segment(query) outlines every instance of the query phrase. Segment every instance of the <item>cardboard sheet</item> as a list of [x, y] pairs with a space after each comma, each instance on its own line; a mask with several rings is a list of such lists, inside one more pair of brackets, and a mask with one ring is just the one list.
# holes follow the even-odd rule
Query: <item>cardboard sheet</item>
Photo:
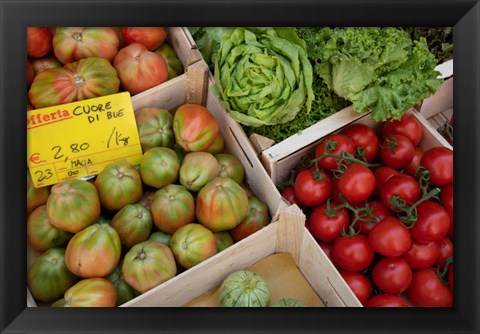
[[[270, 306], [283, 298], [294, 298], [303, 302], [308, 307], [324, 307], [325, 305], [312, 288], [301, 273], [296, 265], [290, 253], [278, 253], [269, 256], [259, 261], [253, 265], [244, 269], [257, 273], [267, 281], [271, 293]], [[186, 307], [219, 307], [219, 285], [216, 288], [203, 294], [182, 306]]]

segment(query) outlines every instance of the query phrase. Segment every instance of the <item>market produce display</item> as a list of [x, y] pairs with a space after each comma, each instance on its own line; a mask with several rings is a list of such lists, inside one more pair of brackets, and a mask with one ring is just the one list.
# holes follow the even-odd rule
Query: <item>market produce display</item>
[[[357, 122], [323, 138], [308, 157], [292, 170], [291, 178], [279, 187], [287, 200], [300, 206], [307, 216], [307, 228], [324, 250], [364, 307], [390, 306], [449, 307], [453, 305], [453, 242], [453, 151], [447, 147], [435, 146], [423, 150], [418, 146], [424, 134], [418, 120], [406, 113], [400, 120], [376, 123], [376, 128]], [[373, 138], [367, 141], [359, 141], [357, 133], [362, 133], [361, 138]]]
[[29, 101], [34, 108], [40, 108], [112, 94], [122, 91], [128, 91], [134, 95], [182, 74], [184, 69], [174, 50], [166, 41], [168, 33], [164, 27], [27, 27], [27, 81]]
[[[270, 223], [268, 207], [252, 194], [244, 182], [244, 168], [238, 158], [222, 149], [215, 155], [206, 151], [221, 135], [217, 122], [207, 108], [191, 104], [180, 105], [174, 112], [173, 121], [164, 125], [164, 130], [173, 134], [175, 119], [182, 116], [197, 124], [207, 119], [214, 132], [187, 132], [183, 126], [177, 126], [178, 138], [186, 138], [167, 147], [160, 141], [145, 151], [138, 168], [123, 160], [110, 163], [93, 180], [69, 179], [48, 187], [36, 188], [27, 182], [28, 228], [28, 244], [41, 254], [28, 270], [28, 282], [32, 295], [37, 301], [55, 306], [118, 306], [155, 287], [211, 257]], [[186, 152], [180, 147], [186, 142], [197, 149], [193, 152]]]
[[[453, 56], [452, 28], [404, 27], [216, 27], [188, 28], [204, 59], [197, 62], [214, 74], [199, 87], [204, 102], [192, 102], [188, 95], [192, 79], [175, 52], [179, 45], [167, 45], [168, 27], [28, 27], [27, 32], [27, 111], [128, 91], [133, 97], [136, 123], [142, 154], [138, 165], [117, 158], [89, 178], [72, 178], [36, 189], [27, 169], [27, 195], [28, 289], [38, 306], [63, 307], [119, 307], [181, 274], [181, 282], [195, 266], [216, 264], [214, 257], [229, 248], [238, 242], [238, 250], [274, 226], [286, 203], [296, 204], [294, 222], [309, 239], [308, 252], [321, 255], [326, 280], [339, 280], [338, 292], [350, 294], [334, 304], [370, 307], [453, 307], [453, 149], [438, 145], [426, 148], [422, 144], [426, 134], [453, 142], [453, 115], [439, 128], [425, 129], [411, 110], [438, 90], [443, 83], [434, 67]], [[278, 143], [349, 106], [353, 114], [367, 116], [342, 127], [331, 123], [328, 130], [287, 159], [289, 179], [277, 184], [269, 170], [250, 172], [263, 164], [245, 135], [259, 134]], [[225, 275], [219, 287], [218, 307], [304, 307], [310, 303], [280, 295], [273, 304], [267, 281], [252, 271], [238, 270]], [[274, 242], [276, 249], [295, 248], [292, 231], [283, 225]], [[159, 109], [157, 86], [169, 92], [175, 104]], [[186, 95], [180, 104], [174, 89], [186, 78]], [[279, 201], [272, 210], [270, 195]], [[260, 180], [264, 173], [272, 188]], [[259, 191], [256, 182], [266, 189]]]

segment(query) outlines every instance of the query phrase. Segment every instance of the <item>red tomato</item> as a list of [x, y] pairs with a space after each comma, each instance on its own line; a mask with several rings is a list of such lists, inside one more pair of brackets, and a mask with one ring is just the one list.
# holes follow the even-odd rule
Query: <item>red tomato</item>
[[152, 51], [160, 47], [164, 42], [167, 36], [167, 30], [163, 27], [122, 27], [121, 30], [122, 36], [126, 44], [139, 43], [146, 46], [150, 50]]
[[381, 190], [383, 186], [384, 183], [390, 178], [395, 175], [401, 173], [395, 169], [392, 168], [384, 165], [383, 165], [379, 167], [378, 167], [374, 170], [375, 182], [375, 187], [374, 196], [379, 199], [381, 199]]
[[400, 220], [393, 216], [389, 216], [384, 219], [373, 227], [368, 236], [368, 241], [375, 252], [387, 257], [399, 257], [405, 254], [410, 249], [412, 242], [412, 238], [409, 230], [403, 226]]
[[[336, 133], [327, 136], [322, 140], [316, 148], [316, 152], [315, 154], [317, 158], [321, 156], [325, 153], [340, 155], [342, 151], [355, 155], [355, 144], [351, 138], [342, 134]], [[325, 157], [318, 161], [318, 166], [322, 168], [327, 171], [333, 170], [337, 168], [337, 164], [340, 159], [335, 157]]]
[[331, 255], [335, 264], [342, 269], [349, 271], [360, 271], [365, 269], [372, 263], [374, 256], [374, 252], [367, 239], [364, 235], [356, 235], [354, 236], [342, 236], [336, 239], [331, 250]]
[[373, 286], [371, 282], [366, 276], [361, 274], [357, 272], [351, 272], [343, 270], [338, 271], [347, 284], [358, 299], [363, 305], [364, 303], [372, 297]]
[[420, 161], [423, 155], [423, 150], [418, 147], [414, 147], [414, 154], [412, 159], [410, 162], [403, 170], [404, 173], [413, 177], [415, 177], [416, 171], [417, 169], [420, 165]]
[[375, 189], [375, 178], [373, 172], [365, 165], [358, 163], [351, 163], [345, 173], [339, 178], [338, 185], [339, 194], [340, 192], [347, 201], [354, 203], [363, 202], [369, 198]]
[[407, 166], [411, 161], [414, 155], [414, 146], [410, 140], [406, 137], [402, 135], [395, 134], [384, 138], [381, 144], [380, 149], [380, 159], [384, 164], [393, 168], [399, 170]]
[[386, 294], [379, 294], [373, 297], [364, 304], [365, 307], [408, 307], [408, 305], [406, 301], [401, 297], [396, 295]]
[[346, 208], [334, 209], [339, 205], [336, 203], [330, 203], [330, 210], [327, 209], [327, 204], [324, 204], [314, 209], [311, 214], [309, 220], [309, 229], [311, 234], [318, 240], [325, 242], [332, 242], [341, 235], [342, 231], [347, 230], [350, 222], [350, 218], [348, 210]]
[[359, 148], [363, 149], [364, 156], [367, 162], [373, 162], [377, 156], [379, 149], [379, 140], [377, 135], [373, 129], [366, 125], [361, 123], [357, 123], [349, 126], [340, 132], [351, 138], [358, 151]]
[[[393, 215], [393, 212], [386, 207], [381, 201], [374, 200], [372, 201], [368, 201], [367, 204], [372, 210], [372, 214], [374, 217], [375, 222], [372, 222], [357, 220], [354, 227], [357, 231], [358, 229], [360, 233], [364, 235], [368, 235], [371, 230], [375, 225], [375, 224], [379, 222], [385, 218]], [[370, 217], [365, 217], [368, 218]]]
[[302, 171], [297, 175], [294, 185], [294, 192], [295, 196], [300, 203], [306, 206], [317, 206], [325, 203], [332, 193], [332, 184], [330, 176], [322, 170], [318, 170], [318, 176], [314, 166], [310, 168]]
[[449, 287], [441, 282], [434, 268], [429, 268], [416, 271], [413, 274], [412, 281], [410, 286], [405, 293], [414, 306], [423, 307], [451, 307], [453, 304], [453, 294]]
[[439, 266], [443, 266], [447, 260], [449, 258], [453, 256], [453, 244], [450, 238], [446, 237], [443, 238], [436, 242], [438, 244], [439, 248], [439, 258], [438, 256], [436, 263], [435, 261], [435, 265]]
[[438, 241], [445, 237], [450, 228], [450, 219], [447, 211], [439, 204], [428, 199], [417, 206], [417, 219], [411, 231], [412, 235], [414, 239], [421, 242]]
[[433, 266], [439, 257], [440, 251], [439, 243], [435, 242], [422, 243], [414, 240], [411, 247], [408, 252], [404, 254], [404, 258], [409, 264], [411, 268], [416, 270], [425, 269]]
[[402, 135], [406, 137], [411, 141], [414, 146], [418, 145], [422, 137], [422, 128], [420, 123], [417, 119], [412, 116], [408, 114], [404, 114], [400, 120], [388, 121], [383, 124], [382, 131], [382, 137], [386, 137], [394, 134], [398, 134]]
[[420, 199], [422, 193], [421, 189], [417, 180], [411, 176], [404, 174], [400, 173], [393, 176], [386, 181], [383, 185], [381, 192], [381, 199], [384, 205], [391, 210], [397, 212], [401, 210], [395, 206], [394, 199], [398, 198], [406, 202], [407, 205], [409, 206], [413, 204]]
[[431, 148], [425, 151], [419, 164], [424, 167], [430, 171], [430, 182], [435, 186], [441, 187], [449, 185], [453, 183], [453, 179], [454, 175], [453, 170], [453, 151], [448, 148], [439, 146]]
[[281, 193], [281, 195], [291, 204], [297, 204], [295, 205], [301, 206], [301, 205], [295, 196], [294, 187], [292, 186], [287, 186]]
[[38, 58], [42, 57], [49, 53], [52, 47], [52, 32], [50, 27], [27, 27], [27, 54], [29, 57]]
[[377, 288], [378, 288], [384, 292], [392, 294], [399, 294], [405, 291], [410, 285], [412, 278], [412, 270], [407, 261], [401, 257], [389, 258], [391, 257], [385, 257], [378, 261], [373, 268], [372, 277], [373, 281]]
[[453, 184], [452, 184], [443, 188], [440, 193], [439, 196], [441, 203], [448, 213], [451, 221], [450, 229], [448, 233], [449, 237], [453, 235], [453, 201], [454, 201], [453, 196]]

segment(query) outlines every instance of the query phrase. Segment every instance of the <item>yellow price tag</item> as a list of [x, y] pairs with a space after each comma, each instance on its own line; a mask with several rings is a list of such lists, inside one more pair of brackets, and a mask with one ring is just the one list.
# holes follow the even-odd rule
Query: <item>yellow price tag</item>
[[100, 173], [107, 164], [123, 159], [135, 165], [140, 163], [142, 156], [142, 151], [131, 100], [128, 92], [115, 94], [41, 109], [27, 111], [27, 163], [35, 187], [41, 187], [61, 182], [67, 179], [91, 176]]

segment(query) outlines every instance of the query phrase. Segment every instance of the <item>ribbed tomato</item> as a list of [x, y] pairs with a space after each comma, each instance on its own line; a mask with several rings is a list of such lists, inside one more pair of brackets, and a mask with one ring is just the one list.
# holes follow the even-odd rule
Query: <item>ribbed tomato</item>
[[192, 194], [182, 185], [174, 184], [170, 184], [157, 191], [153, 199], [150, 209], [152, 213], [153, 221], [155, 225], [160, 231], [172, 234], [181, 227], [191, 223], [195, 220], [195, 201]]
[[75, 234], [69, 242], [66, 248], [65, 259], [68, 269], [77, 276], [84, 278], [103, 277], [109, 274], [115, 269], [119, 262], [121, 254], [121, 241], [115, 229], [108, 224], [94, 224]]
[[29, 98], [32, 104], [36, 108], [41, 108], [73, 102], [101, 96], [113, 94], [119, 92], [120, 80], [114, 67], [106, 59], [97, 57], [90, 57], [82, 59], [77, 62], [69, 63], [61, 67], [48, 69], [39, 73], [34, 79], [28, 93]]
[[252, 195], [248, 197], [249, 206], [249, 210], [247, 215], [237, 226], [230, 230], [230, 233], [236, 243], [261, 229], [270, 223], [269, 209], [267, 205], [261, 201], [256, 197]]
[[177, 262], [184, 268], [188, 269], [198, 264], [211, 257], [217, 253], [217, 247], [216, 238], [213, 232], [201, 224], [194, 223], [188, 224], [178, 229], [172, 236], [170, 242], [171, 248]]
[[244, 178], [245, 172], [244, 167], [239, 159], [235, 156], [231, 154], [225, 153], [215, 154], [215, 157], [219, 163], [220, 169], [219, 176], [224, 177], [222, 176], [227, 176], [231, 178], [238, 183], [242, 184]]
[[112, 220], [111, 225], [117, 232], [123, 246], [130, 248], [139, 243], [147, 240], [152, 230], [153, 222], [151, 211], [140, 204], [128, 204], [121, 208], [115, 215]]
[[114, 59], [113, 64], [118, 73], [123, 88], [128, 91], [133, 95], [137, 94], [162, 83], [168, 80], [168, 70], [166, 62], [161, 55], [149, 50], [143, 44], [133, 43], [119, 50]]
[[219, 175], [220, 167], [216, 158], [210, 153], [202, 151], [203, 152], [188, 152], [184, 157], [179, 172], [179, 182], [190, 191], [197, 192], [207, 183]]
[[135, 119], [143, 152], [145, 152], [151, 148], [156, 147], [167, 147], [172, 148], [175, 142], [172, 125], [173, 123], [173, 115], [165, 109], [150, 107], [146, 107], [135, 112]]
[[51, 189], [51, 194], [48, 199], [46, 204], [46, 208], [49, 220], [51, 224], [65, 231], [76, 233], [93, 224], [100, 217], [101, 207], [97, 191], [94, 185], [88, 181], [77, 179], [69, 179], [54, 185]]
[[90, 278], [81, 280], [65, 292], [63, 307], [113, 307], [116, 305], [117, 295], [114, 285], [108, 280], [104, 278]]
[[154, 50], [154, 52], [158, 53], [163, 56], [166, 61], [168, 69], [168, 78], [169, 80], [182, 74], [183, 72], [183, 66], [176, 53], [167, 43], [163, 43], [160, 47]]
[[175, 151], [166, 147], [154, 147], [145, 152], [141, 160], [139, 171], [141, 176], [142, 182], [146, 185], [156, 188], [162, 188], [175, 182], [178, 178], [180, 166], [180, 162]]
[[109, 27], [56, 27], [53, 37], [53, 48], [56, 58], [60, 61], [65, 64], [77, 61], [84, 58], [91, 57], [100, 57], [112, 62], [119, 49], [119, 40], [115, 31]]
[[97, 176], [94, 183], [96, 187], [102, 207], [108, 210], [115, 211], [119, 210], [128, 204], [132, 204], [137, 202], [141, 199], [143, 192], [143, 187], [140, 175], [135, 166], [125, 160], [119, 160], [106, 165], [102, 171]]
[[52, 29], [49, 27], [27, 27], [27, 55], [30, 57], [37, 58], [42, 57], [48, 54], [52, 47]]
[[164, 27], [122, 27], [121, 31], [123, 38], [126, 44], [138, 43], [143, 45], [150, 50], [154, 50], [161, 46], [164, 42], [168, 34]]
[[174, 256], [171, 250], [167, 245], [151, 240], [147, 240], [136, 245], [129, 250], [125, 256], [122, 271], [124, 279], [128, 284], [141, 293], [145, 292], [175, 276], [177, 272], [177, 268]]
[[177, 144], [181, 146], [186, 152], [195, 151], [204, 151], [210, 147], [214, 142], [219, 132], [219, 126], [215, 118], [206, 107], [197, 104], [187, 103], [178, 107], [174, 115], [173, 126], [174, 133]]
[[27, 171], [27, 216], [36, 208], [41, 205], [46, 204], [49, 196], [50, 196], [50, 187], [48, 186], [37, 188], [34, 185], [29, 171]]
[[196, 201], [196, 216], [199, 222], [214, 232], [228, 230], [234, 228], [244, 220], [248, 213], [249, 207], [247, 192], [237, 183], [230, 178], [226, 177], [218, 177], [205, 185], [198, 193]]

